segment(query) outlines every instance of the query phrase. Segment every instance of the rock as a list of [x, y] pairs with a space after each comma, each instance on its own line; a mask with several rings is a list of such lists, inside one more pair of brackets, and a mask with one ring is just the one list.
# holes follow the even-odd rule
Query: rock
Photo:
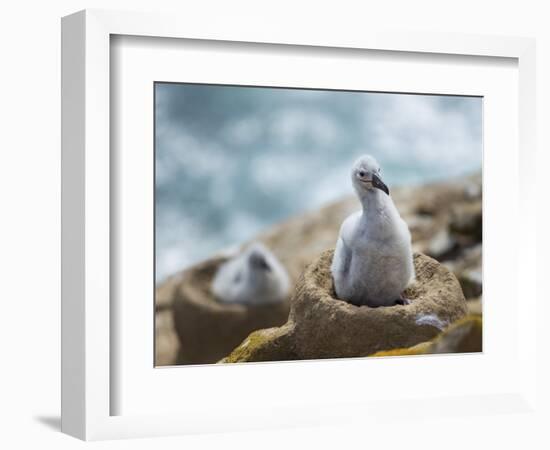
[[335, 298], [333, 283], [330, 271], [333, 249], [325, 252], [308, 266], [299, 281], [291, 303], [291, 310], [288, 322], [283, 327], [259, 331], [250, 336], [222, 362], [236, 362], [299, 359], [313, 359], [366, 356], [378, 351], [412, 346], [430, 340], [440, 332], [440, 328], [431, 324], [422, 324], [421, 318], [428, 316], [436, 317], [439, 324], [449, 324], [465, 316], [467, 310], [465, 300], [456, 277], [438, 262], [424, 255], [415, 254], [414, 259], [417, 281], [403, 293], [411, 300], [411, 304], [374, 308], [366, 306], [355, 306]]
[[451, 261], [445, 261], [444, 263], [449, 269], [453, 271], [461, 284], [464, 294], [467, 299], [479, 298], [482, 294], [482, 244], [478, 244], [474, 246], [464, 249]]
[[[469, 219], [481, 217], [481, 174], [475, 174], [466, 177], [454, 179], [443, 182], [436, 182], [418, 186], [393, 189], [392, 194], [395, 203], [403, 218], [407, 223], [411, 232], [413, 247], [415, 251], [428, 254], [441, 261], [456, 260], [464, 249], [480, 242], [482, 236], [468, 228], [467, 224]], [[468, 220], [462, 217], [462, 213], [468, 213]]]
[[447, 261], [443, 264], [452, 269], [451, 270], [456, 273], [460, 273], [465, 270], [472, 269], [480, 268], [482, 260], [482, 244], [480, 243], [461, 250], [452, 261]]
[[157, 311], [161, 311], [168, 308], [171, 308], [173, 301], [174, 296], [174, 292], [176, 288], [181, 281], [182, 277], [182, 273], [178, 273], [169, 277], [161, 284], [156, 288], [155, 307]]
[[407, 224], [411, 233], [416, 235], [429, 232], [434, 229], [435, 221], [434, 223], [434, 218], [430, 216], [417, 214], [413, 215], [408, 214], [407, 216]]
[[179, 273], [169, 277], [156, 289], [155, 306], [155, 366], [163, 366], [176, 364], [177, 354], [179, 346], [176, 332], [174, 328], [172, 308], [175, 289], [181, 281], [182, 275]]
[[478, 182], [477, 183], [473, 183], [469, 185], [464, 188], [464, 191], [466, 198], [472, 200], [481, 198], [482, 194], [481, 177], [480, 177]]
[[432, 344], [432, 341], [427, 341], [408, 348], [403, 348], [381, 351], [380, 351], [368, 356], [373, 357], [377, 357], [400, 356], [408, 356], [428, 354], [428, 350]]
[[439, 231], [432, 239], [429, 244], [427, 254], [439, 260], [443, 259], [452, 254], [457, 249], [457, 244], [454, 238], [450, 234], [446, 228]]
[[157, 312], [155, 316], [155, 366], [161, 366], [172, 365], [176, 363], [176, 359], [178, 348], [178, 339], [174, 328], [172, 311], [164, 307], [164, 309]]
[[482, 274], [481, 267], [474, 270], [467, 270], [461, 273], [458, 278], [463, 290], [464, 294], [467, 299], [472, 298], [479, 297], [482, 293]]
[[292, 331], [292, 323], [288, 323], [280, 327], [259, 330], [252, 333], [227, 357], [218, 362], [222, 363], [245, 362], [253, 361], [258, 362], [289, 360], [296, 360], [301, 359], [294, 351], [291, 339]]
[[476, 201], [465, 202], [452, 205], [449, 228], [452, 233], [468, 242], [480, 242], [482, 238], [482, 203], [480, 199]]
[[482, 318], [479, 316], [470, 316], [452, 325], [433, 341], [432, 345], [429, 347], [428, 352], [433, 354], [440, 353], [461, 353], [482, 352]]
[[468, 203], [481, 198], [481, 173], [476, 173], [471, 175], [440, 182], [435, 182], [409, 188], [413, 193], [408, 202], [413, 206], [413, 211], [417, 214], [421, 215], [438, 216], [450, 209], [450, 207], [458, 203], [464, 202]]
[[473, 314], [456, 322], [431, 341], [422, 343], [408, 348], [395, 349], [377, 352], [369, 356], [402, 356], [432, 354], [459, 353], [473, 353], [482, 351], [482, 318], [478, 315]]
[[179, 284], [175, 289], [173, 306], [174, 324], [179, 340], [179, 352], [176, 360], [176, 364], [203, 364], [216, 362], [228, 354], [254, 330], [281, 325], [285, 323], [288, 317], [289, 307], [288, 301], [261, 305], [225, 304], [218, 302], [211, 293], [210, 286], [217, 269], [227, 259], [220, 256], [197, 265], [185, 272]]
[[481, 317], [482, 313], [482, 302], [481, 297], [475, 299], [471, 299], [467, 301], [468, 311], [469, 314], [480, 315]]

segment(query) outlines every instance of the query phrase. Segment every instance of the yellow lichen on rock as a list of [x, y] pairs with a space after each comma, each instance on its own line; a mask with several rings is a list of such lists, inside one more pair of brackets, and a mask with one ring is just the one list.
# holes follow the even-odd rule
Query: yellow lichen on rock
[[395, 349], [384, 351], [380, 351], [368, 356], [380, 357], [391, 356], [404, 356], [419, 355], [426, 354], [428, 348], [432, 345], [432, 341], [427, 341], [408, 348], [403, 348]]
[[384, 356], [403, 356], [433, 354], [458, 353], [473, 353], [482, 351], [482, 317], [479, 315], [470, 315], [455, 322], [435, 338], [431, 341], [419, 344], [413, 347], [389, 350], [377, 352], [369, 356], [377, 357]]
[[429, 349], [429, 353], [461, 353], [482, 352], [482, 317], [478, 315], [471, 315], [453, 324], [434, 340]]

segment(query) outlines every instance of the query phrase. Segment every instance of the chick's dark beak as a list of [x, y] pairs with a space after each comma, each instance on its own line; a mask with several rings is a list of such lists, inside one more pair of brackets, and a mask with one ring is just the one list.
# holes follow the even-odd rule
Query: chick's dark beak
[[389, 190], [387, 186], [386, 185], [377, 174], [373, 174], [372, 177], [372, 186], [383, 191], [384, 192], [388, 195], [389, 195]]
[[272, 269], [271, 268], [269, 264], [263, 255], [257, 252], [253, 252], [250, 256], [249, 260], [250, 264], [252, 267], [266, 271], [270, 271]]

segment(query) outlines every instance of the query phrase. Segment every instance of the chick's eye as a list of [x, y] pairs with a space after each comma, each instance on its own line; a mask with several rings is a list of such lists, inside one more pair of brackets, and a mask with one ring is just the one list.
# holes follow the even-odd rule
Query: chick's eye
[[359, 171], [359, 173], [358, 173], [360, 177], [364, 177], [365, 176], [365, 172], [363, 171]]

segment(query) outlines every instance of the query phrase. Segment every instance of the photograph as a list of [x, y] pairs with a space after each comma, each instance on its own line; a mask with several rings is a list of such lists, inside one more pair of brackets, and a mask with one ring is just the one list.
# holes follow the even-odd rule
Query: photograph
[[222, 85], [156, 81], [154, 85], [154, 191], [155, 367], [255, 362], [476, 353], [483, 352], [482, 299], [482, 228], [483, 96], [466, 96], [262, 86]]

